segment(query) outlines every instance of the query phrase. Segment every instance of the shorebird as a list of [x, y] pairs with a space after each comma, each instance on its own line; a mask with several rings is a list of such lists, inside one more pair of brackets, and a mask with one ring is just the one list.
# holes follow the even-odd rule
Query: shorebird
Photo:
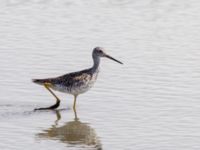
[[115, 61], [121, 64], [123, 64], [123, 63], [110, 56], [107, 54], [106, 53], [103, 48], [99, 47], [97, 47], [93, 49], [92, 55], [93, 61], [93, 65], [91, 68], [76, 72], [69, 73], [64, 75], [52, 78], [40, 79], [33, 79], [32, 81], [37, 84], [42, 85], [55, 97], [56, 101], [57, 102], [53, 105], [49, 107], [41, 108], [36, 108], [36, 110], [51, 109], [56, 109], [60, 104], [60, 100], [52, 90], [53, 90], [70, 94], [72, 94], [74, 97], [73, 109], [75, 110], [76, 108], [76, 100], [78, 95], [84, 93], [90, 89], [94, 84], [97, 79], [97, 78], [99, 71], [100, 59], [101, 57], [105, 57]]

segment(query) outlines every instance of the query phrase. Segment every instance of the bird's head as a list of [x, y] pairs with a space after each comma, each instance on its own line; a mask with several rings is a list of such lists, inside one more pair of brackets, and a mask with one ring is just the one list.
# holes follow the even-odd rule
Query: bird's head
[[93, 56], [96, 57], [94, 56], [101, 57], [105, 57], [115, 61], [121, 64], [123, 64], [123, 63], [119, 61], [107, 54], [106, 54], [105, 50], [101, 47], [97, 47], [93, 49]]

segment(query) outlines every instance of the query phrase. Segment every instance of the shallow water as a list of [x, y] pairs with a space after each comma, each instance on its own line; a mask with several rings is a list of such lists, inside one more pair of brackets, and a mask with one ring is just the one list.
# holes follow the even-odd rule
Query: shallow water
[[[0, 150], [20, 150], [24, 149], [35, 150], [59, 150], [63, 149], [74, 150], [90, 149], [119, 150], [142, 150], [146, 149], [163, 150], [191, 150], [200, 148], [200, 69], [199, 65], [200, 61], [200, 20], [200, 2], [196, 0], [170, 0], [166, 1], [156, 0], [101, 0], [97, 2], [90, 0], [86, 1], [58, 0], [1, 0], [0, 11], [0, 92]], [[96, 46], [103, 46], [110, 55], [124, 62], [123, 66], [109, 60], [103, 59], [101, 63], [101, 71], [96, 84], [90, 91], [78, 97], [77, 114], [77, 120], [72, 109], [73, 96], [57, 93], [62, 100], [60, 108], [56, 111], [32, 111], [37, 107], [49, 106], [56, 101], [44, 88], [30, 82], [32, 78], [38, 78], [53, 77], [92, 66], [91, 51]]]

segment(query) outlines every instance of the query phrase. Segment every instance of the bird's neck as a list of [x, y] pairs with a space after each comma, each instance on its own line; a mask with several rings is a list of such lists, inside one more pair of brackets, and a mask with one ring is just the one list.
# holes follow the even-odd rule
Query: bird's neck
[[93, 61], [94, 63], [92, 69], [93, 71], [97, 71], [99, 69], [100, 61], [100, 57], [96, 56], [93, 56]]

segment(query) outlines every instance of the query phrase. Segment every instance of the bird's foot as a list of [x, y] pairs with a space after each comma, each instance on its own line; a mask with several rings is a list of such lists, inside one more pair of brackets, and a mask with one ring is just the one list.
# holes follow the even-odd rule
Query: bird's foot
[[34, 111], [41, 110], [52, 110], [58, 108], [60, 104], [60, 101], [57, 101], [56, 104], [52, 105], [53, 106], [39, 108], [35, 108]]

